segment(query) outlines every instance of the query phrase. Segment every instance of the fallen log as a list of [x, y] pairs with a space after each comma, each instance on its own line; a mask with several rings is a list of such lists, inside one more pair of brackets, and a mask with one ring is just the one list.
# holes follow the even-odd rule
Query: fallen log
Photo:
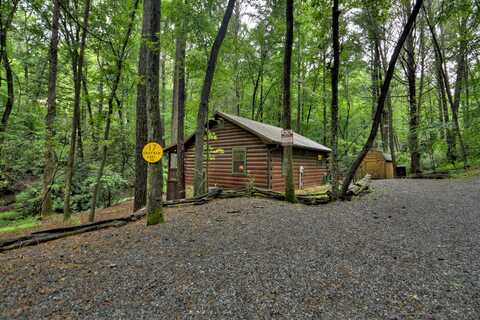
[[417, 173], [419, 174], [412, 175], [407, 178], [414, 179], [447, 179], [450, 177], [448, 173]]
[[58, 228], [33, 232], [29, 235], [0, 241], [0, 252], [2, 252], [18, 248], [33, 245], [70, 236], [113, 227], [119, 227], [125, 225], [130, 222], [136, 221], [145, 216], [145, 209], [142, 209], [137, 212], [127, 217], [104, 220], [75, 226]]

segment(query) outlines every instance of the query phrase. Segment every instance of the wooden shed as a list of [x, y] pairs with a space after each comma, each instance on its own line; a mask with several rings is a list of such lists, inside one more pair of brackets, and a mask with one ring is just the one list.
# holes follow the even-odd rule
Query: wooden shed
[[363, 176], [367, 174], [371, 175], [373, 179], [390, 179], [394, 178], [394, 171], [392, 159], [391, 155], [382, 152], [376, 149], [373, 149], [368, 152], [360, 166], [359, 170], [357, 172], [358, 177]]
[[[233, 115], [220, 112], [216, 112], [214, 118], [208, 122], [208, 139], [205, 143], [208, 156], [204, 163], [205, 181], [210, 188], [215, 186], [230, 189], [240, 188], [252, 183], [256, 187], [279, 191], [284, 191], [284, 179], [282, 167], [283, 149], [281, 142], [281, 128]], [[328, 172], [327, 160], [331, 149], [294, 132], [293, 142], [294, 160], [294, 182], [297, 189], [323, 185]], [[194, 167], [194, 156], [195, 136], [193, 135], [185, 140], [185, 177], [187, 185], [193, 185]], [[165, 149], [170, 159], [172, 154], [176, 153], [176, 144]]]

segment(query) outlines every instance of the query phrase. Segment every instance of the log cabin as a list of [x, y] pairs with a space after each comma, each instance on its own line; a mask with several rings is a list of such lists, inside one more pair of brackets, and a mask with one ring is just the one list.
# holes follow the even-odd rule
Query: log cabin
[[374, 148], [368, 152], [361, 164], [359, 169], [357, 172], [357, 178], [361, 178], [367, 174], [370, 174], [373, 179], [391, 179], [395, 177], [394, 172], [393, 164], [391, 155], [382, 152]]
[[[282, 128], [259, 122], [250, 119], [221, 112], [216, 112], [213, 119], [208, 121], [205, 148], [204, 173], [207, 187], [220, 187], [226, 189], [235, 189], [244, 187], [250, 184], [260, 188], [276, 191], [284, 191], [284, 178], [282, 166], [283, 150], [281, 138]], [[297, 189], [319, 186], [325, 183], [328, 172], [328, 159], [331, 149], [299, 134], [293, 132], [293, 156], [294, 182]], [[185, 178], [187, 186], [193, 184], [195, 151], [195, 135], [192, 135], [185, 140]], [[168, 156], [169, 170], [176, 161], [172, 161], [176, 152], [176, 145], [172, 145], [165, 149]]]

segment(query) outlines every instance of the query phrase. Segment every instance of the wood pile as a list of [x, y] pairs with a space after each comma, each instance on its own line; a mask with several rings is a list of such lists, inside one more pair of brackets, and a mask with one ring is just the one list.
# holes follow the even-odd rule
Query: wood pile
[[358, 196], [370, 190], [371, 177], [368, 173], [365, 177], [350, 185], [349, 190], [348, 188], [347, 196], [351, 197], [354, 196]]

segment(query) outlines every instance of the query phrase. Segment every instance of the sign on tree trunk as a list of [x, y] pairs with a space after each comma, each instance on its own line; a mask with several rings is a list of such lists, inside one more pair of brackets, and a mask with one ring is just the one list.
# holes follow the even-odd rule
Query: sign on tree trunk
[[291, 130], [282, 130], [281, 135], [281, 142], [283, 146], [289, 146], [293, 145], [294, 136], [293, 135], [293, 131]]

